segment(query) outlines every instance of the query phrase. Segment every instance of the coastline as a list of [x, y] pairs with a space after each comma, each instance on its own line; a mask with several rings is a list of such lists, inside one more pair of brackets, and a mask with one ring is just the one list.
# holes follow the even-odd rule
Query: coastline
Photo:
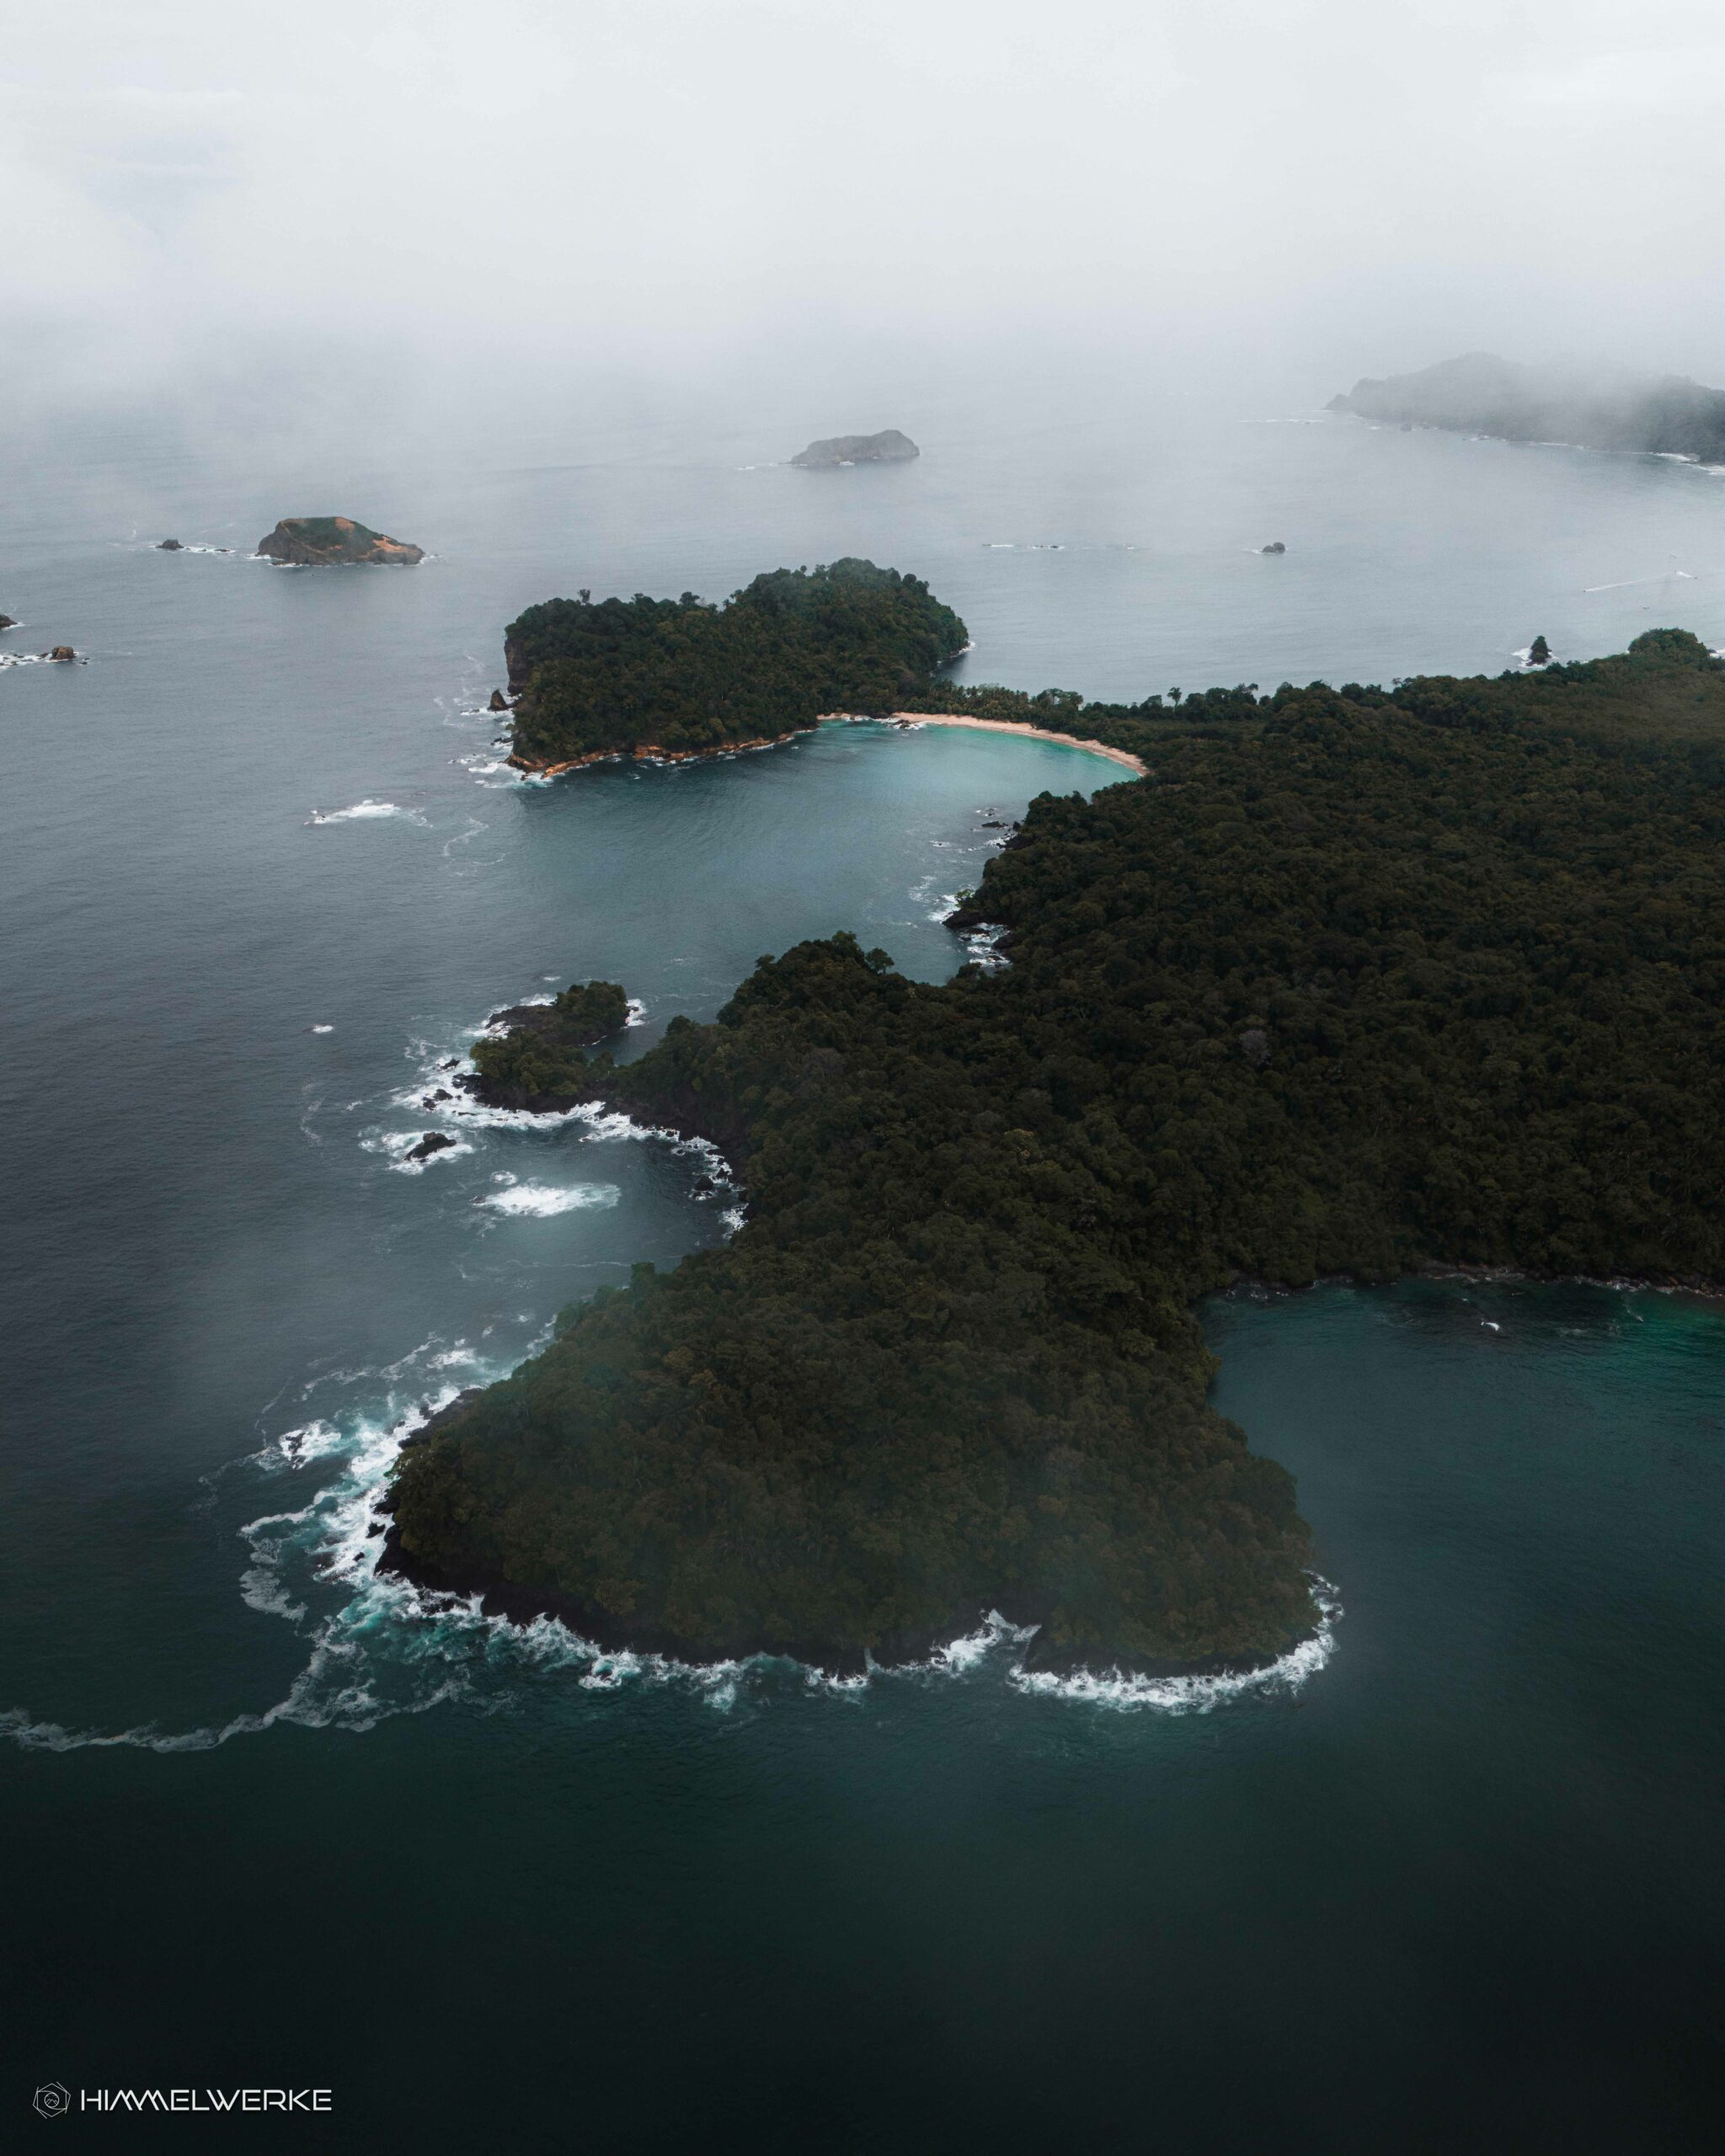
[[884, 715], [889, 722], [902, 725], [926, 725], [1001, 732], [1074, 748], [1121, 765], [1139, 776], [1149, 776], [1149, 766], [1130, 752], [1069, 734], [1001, 719], [992, 719], [958, 713], [898, 712]]
[[[774, 736], [726, 743], [714, 748], [680, 751], [644, 743], [632, 749], [595, 751], [563, 761], [536, 762], [513, 754], [505, 760], [510, 766], [531, 776], [548, 779], [601, 762], [633, 760], [680, 764], [770, 748], [827, 725], [851, 723], [855, 718], [878, 716], [835, 712]], [[904, 728], [928, 726], [992, 731], [1071, 747], [1118, 764], [1140, 777], [1149, 776], [1149, 766], [1130, 752], [1068, 734], [1001, 719], [983, 718], [960, 713], [895, 712], [879, 715], [879, 722]]]
[[[1273, 1682], [1327, 1645], [1341, 1605], [1334, 1589], [1308, 1566], [1312, 1588], [1311, 1609], [1300, 1630], [1278, 1649], [1180, 1658], [1095, 1646], [1057, 1645], [1048, 1632], [1052, 1608], [1045, 1598], [997, 1591], [962, 1599], [936, 1625], [880, 1639], [873, 1647], [846, 1641], [761, 1641], [744, 1626], [722, 1641], [692, 1640], [665, 1626], [617, 1618], [578, 1595], [514, 1580], [489, 1566], [451, 1572], [404, 1549], [396, 1510], [395, 1469], [408, 1452], [454, 1423], [488, 1387], [467, 1387], [406, 1435], [371, 1508], [377, 1576], [393, 1578], [424, 1593], [476, 1598], [483, 1615], [522, 1629], [550, 1619], [605, 1655], [634, 1653], [694, 1668], [773, 1658], [788, 1660], [827, 1680], [844, 1684], [940, 1662], [952, 1647], [1000, 1620], [1019, 1637], [1014, 1678], [1030, 1691], [1071, 1684], [1093, 1691], [1115, 1685], [1219, 1688]], [[736, 1161], [740, 1134], [715, 1128], [692, 1095], [659, 1104], [650, 1133], [676, 1144], [712, 1146], [737, 1189], [746, 1189]], [[632, 1106], [601, 1091], [580, 1102], [521, 1111], [549, 1118], [578, 1106], [634, 1118]], [[474, 1086], [470, 1095], [489, 1107], [483, 1086]]]

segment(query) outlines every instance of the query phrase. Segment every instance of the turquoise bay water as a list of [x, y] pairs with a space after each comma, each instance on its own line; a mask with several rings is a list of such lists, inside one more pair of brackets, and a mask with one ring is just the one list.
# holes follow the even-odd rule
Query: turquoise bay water
[[[590, 974], [622, 979], [644, 1006], [642, 1044], [676, 1011], [710, 1016], [760, 953], [846, 925], [932, 979], [963, 958], [937, 916], [1030, 796], [1114, 782], [1081, 753], [985, 734], [841, 728], [733, 762], [522, 786], [499, 768], [485, 696], [505, 619], [557, 588], [724, 590], [760, 566], [862, 551], [925, 573], [973, 625], [975, 675], [1122, 694], [1179, 683], [1498, 664], [1541, 627], [1561, 651], [1606, 648], [1658, 619], [1725, 637], [1713, 573], [1720, 482], [1669, 465], [1323, 427], [1241, 427], [1104, 453], [1082, 428], [1000, 449], [916, 426], [919, 466], [829, 476], [752, 469], [753, 440], [578, 445], [568, 455], [275, 478], [93, 439], [23, 460], [6, 532], [3, 651], [72, 640], [90, 663], [0, 674], [6, 987], [6, 1408], [0, 1457], [0, 1814], [8, 1858], [6, 2104], [23, 2120], [33, 2087], [264, 2083], [334, 2089], [317, 2142], [358, 2149], [1696, 2148], [1707, 2144], [1720, 2003], [1719, 1690], [1723, 1318], [1714, 1305], [1603, 1289], [1442, 1282], [1214, 1305], [1219, 1405], [1292, 1470], [1343, 1609], [1327, 1664], [1300, 1684], [1086, 1704], [1016, 1689], [1004, 1646], [851, 1691], [814, 1688], [790, 1668], [663, 1678], [458, 1618], [419, 1624], [365, 1582], [363, 1502], [403, 1414], [514, 1363], [572, 1294], [726, 1232], [700, 1159], [600, 1126], [454, 1123], [464, 1148], [409, 1173], [401, 1144], [441, 1121], [424, 1092], [491, 1008]], [[334, 504], [436, 550], [422, 571], [325, 576], [149, 549], [155, 536], [248, 545], [283, 512]]]

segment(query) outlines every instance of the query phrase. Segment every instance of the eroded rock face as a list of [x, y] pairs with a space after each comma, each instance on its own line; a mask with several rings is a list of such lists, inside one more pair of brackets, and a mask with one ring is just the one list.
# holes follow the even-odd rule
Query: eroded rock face
[[256, 552], [280, 563], [302, 566], [366, 564], [414, 565], [423, 560], [423, 548], [398, 541], [345, 517], [285, 518], [259, 542]]
[[0, 612], [0, 632], [11, 628], [17, 625], [14, 618]]
[[871, 435], [848, 435], [814, 441], [791, 460], [794, 466], [807, 467], [830, 467], [847, 464], [912, 460], [921, 455], [917, 446], [899, 430], [887, 430]]
[[493, 689], [488, 708], [494, 712], [506, 712], [510, 707], [503, 692], [500, 689]]
[[50, 660], [58, 663], [72, 663], [77, 659], [77, 654], [73, 648], [64, 645], [56, 645], [45, 655]]
[[176, 538], [169, 537], [158, 543], [157, 551], [183, 551], [183, 543]]

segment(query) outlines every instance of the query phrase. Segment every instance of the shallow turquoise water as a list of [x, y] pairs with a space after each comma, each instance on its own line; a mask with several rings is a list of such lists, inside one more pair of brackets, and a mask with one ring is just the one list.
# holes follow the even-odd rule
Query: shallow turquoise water
[[709, 1016], [760, 953], [846, 925], [931, 979], [963, 957], [934, 917], [1031, 794], [1114, 782], [1082, 754], [983, 734], [840, 728], [734, 762], [521, 787], [499, 769], [483, 704], [509, 614], [558, 587], [723, 590], [761, 565], [862, 550], [927, 573], [977, 631], [975, 673], [1121, 694], [1180, 682], [1497, 664], [1535, 629], [1599, 649], [1658, 618], [1725, 634], [1706, 568], [1719, 483], [1656, 463], [1292, 426], [1122, 451], [954, 445], [905, 470], [830, 476], [740, 471], [743, 446], [318, 477], [314, 492], [440, 552], [421, 572], [326, 577], [148, 550], [156, 535], [251, 541], [299, 497], [179, 454], [26, 457], [10, 513], [7, 649], [70, 638], [91, 663], [1, 673], [6, 1000], [5, 1416], [0, 1446], [0, 1817], [8, 1857], [8, 2096], [21, 2109], [35, 2082], [328, 2085], [334, 2145], [375, 2148], [1688, 2148], [1705, 2146], [1719, 2003], [1719, 1568], [1725, 1323], [1713, 1305], [1604, 1289], [1440, 1283], [1214, 1305], [1221, 1406], [1293, 1470], [1344, 1612], [1320, 1673], [1230, 1697], [1081, 1704], [1014, 1689], [1009, 1653], [834, 1693], [786, 1668], [694, 1678], [592, 1669], [558, 1644], [454, 1621], [416, 1626], [363, 1584], [361, 1500], [402, 1413], [516, 1360], [572, 1294], [724, 1232], [695, 1157], [593, 1128], [462, 1127], [465, 1150], [407, 1174], [390, 1144], [430, 1126], [425, 1077], [498, 1005], [590, 974], [622, 979], [646, 1007], [640, 1043], [676, 1010]]

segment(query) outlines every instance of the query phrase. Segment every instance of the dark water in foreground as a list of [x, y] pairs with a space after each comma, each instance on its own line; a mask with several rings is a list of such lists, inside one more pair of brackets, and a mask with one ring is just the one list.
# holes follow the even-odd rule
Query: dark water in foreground
[[[558, 1635], [416, 1620], [364, 1577], [364, 1508], [402, 1413], [515, 1362], [572, 1294], [724, 1235], [724, 1203], [692, 1195], [701, 1161], [602, 1125], [459, 1124], [463, 1150], [405, 1172], [425, 1076], [498, 1004], [589, 974], [622, 979], [646, 1006], [641, 1042], [676, 1010], [709, 1015], [760, 953], [847, 924], [932, 979], [962, 956], [932, 917], [984, 858], [983, 812], [1114, 778], [1092, 758], [996, 736], [846, 728], [734, 763], [522, 787], [498, 770], [482, 702], [508, 615], [559, 586], [722, 590], [758, 565], [863, 550], [927, 571], [980, 631], [977, 672], [1096, 688], [1487, 664], [1537, 627], [1616, 643], [1668, 593], [1628, 588], [1589, 616], [1582, 562], [1692, 561], [1695, 601], [1657, 616], [1725, 632], [1702, 573], [1717, 483], [1666, 467], [1294, 427], [1220, 445], [1207, 470], [1117, 469], [1107, 485], [1023, 452], [1009, 471], [961, 446], [841, 494], [812, 477], [618, 456], [559, 472], [494, 467], [235, 502], [235, 480], [181, 460], [62, 462], [8, 531], [8, 649], [69, 638], [92, 663], [0, 673], [0, 910], [7, 924], [0, 1582], [0, 1822], [8, 1987], [0, 2112], [22, 2133], [381, 2149], [1697, 2149], [1712, 2145], [1723, 1891], [1717, 1849], [1725, 1318], [1716, 1305], [1605, 1289], [1431, 1283], [1215, 1305], [1220, 1405], [1292, 1470], [1343, 1606], [1327, 1662], [1257, 1686], [1055, 1695], [1015, 1687], [1004, 1642], [856, 1690], [811, 1688], [793, 1668], [681, 1674], [590, 1662]], [[252, 540], [284, 510], [338, 504], [443, 552], [414, 574], [284, 574], [232, 556], [159, 557], [129, 533]], [[327, 2086], [335, 2111], [312, 2125], [31, 2118], [31, 2089], [66, 2086]], [[1232, 546], [1294, 504], [1319, 504], [1302, 599], [1264, 602], [1260, 563]], [[1111, 548], [1133, 510], [1162, 535], [1153, 566]], [[1060, 532], [1065, 552], [1018, 555], [985, 542]], [[1384, 659], [1421, 590], [1418, 649]], [[1564, 568], [1511, 537], [1562, 535]]]

